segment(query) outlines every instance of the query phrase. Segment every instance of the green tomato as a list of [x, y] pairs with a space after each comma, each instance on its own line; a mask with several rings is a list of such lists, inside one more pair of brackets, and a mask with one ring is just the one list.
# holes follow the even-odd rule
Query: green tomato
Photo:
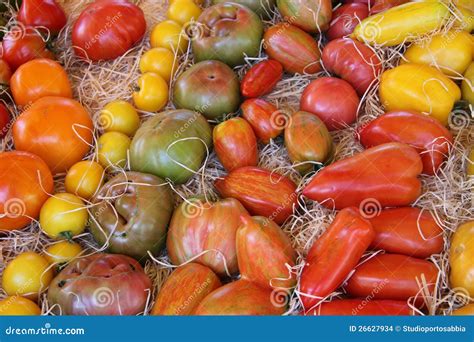
[[[272, 14], [275, 7], [275, 0], [235, 0], [231, 2], [243, 5], [249, 8], [257, 14], [264, 18], [271, 18]], [[213, 0], [213, 4], [223, 3], [224, 2], [229, 2], [226, 0]]]

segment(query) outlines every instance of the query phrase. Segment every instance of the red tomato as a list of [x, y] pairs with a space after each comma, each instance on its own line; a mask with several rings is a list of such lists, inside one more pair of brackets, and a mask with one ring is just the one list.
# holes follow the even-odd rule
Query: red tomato
[[352, 3], [343, 5], [334, 10], [333, 14], [332, 19], [329, 25], [329, 29], [325, 32], [329, 40], [332, 40], [346, 36], [351, 34], [360, 21], [364, 19], [368, 16], [369, 12], [367, 5], [363, 3]]
[[[346, 288], [347, 292], [352, 296], [363, 297], [371, 296], [372, 298], [379, 299], [407, 300], [411, 297], [423, 298], [425, 292], [420, 290], [426, 285], [424, 290], [428, 293], [433, 294], [439, 272], [436, 266], [432, 263], [428, 261], [398, 254], [383, 254], [373, 257], [356, 268], [355, 272], [348, 281]], [[421, 287], [419, 284], [423, 284], [422, 280], [426, 280], [426, 284]]]
[[66, 25], [67, 21], [66, 15], [63, 9], [57, 4], [55, 0], [22, 0], [22, 4], [17, 15], [17, 20], [27, 26], [31, 26], [41, 28], [43, 27], [49, 30], [50, 34], [57, 35], [64, 26]]
[[0, 102], [0, 138], [2, 138], [7, 134], [10, 127], [10, 121], [11, 119], [8, 110], [4, 104]]
[[100, 0], [92, 3], [82, 12], [73, 27], [72, 38], [75, 53], [80, 57], [94, 61], [103, 60], [111, 60], [123, 55], [134, 45], [142, 39], [146, 30], [146, 23], [143, 11], [137, 6], [126, 0]]
[[325, 124], [330, 131], [344, 128], [356, 121], [359, 103], [359, 99], [353, 87], [347, 82], [341, 79], [330, 77], [322, 77], [311, 82], [305, 89], [302, 95], [300, 103], [300, 110], [309, 112], [318, 116]]
[[371, 7], [374, 4], [375, 0], [343, 0], [342, 2], [345, 4], [355, 3], [359, 3], [368, 4], [370, 3]]
[[[284, 113], [277, 110], [276, 106], [261, 99], [248, 99], [242, 103], [241, 108], [243, 118], [249, 122], [258, 138], [265, 143], [269, 143], [270, 139], [276, 138], [283, 130], [287, 124], [288, 119], [287, 117], [283, 118]], [[278, 120], [283, 119], [281, 122]]]
[[11, 76], [12, 74], [11, 70], [8, 64], [5, 60], [1, 59], [0, 60], [0, 87], [3, 85], [9, 85]]
[[395, 7], [411, 1], [409, 0], [374, 0], [374, 4], [371, 8], [370, 11], [370, 15], [373, 15], [378, 13], [383, 12], [393, 7]]
[[334, 220], [321, 237], [314, 243], [309, 252], [306, 259], [306, 264], [301, 275], [300, 285], [301, 297], [304, 307], [307, 309], [314, 307], [317, 303], [337, 289], [347, 277], [357, 264], [364, 253], [374, 238], [374, 232], [370, 223], [360, 215], [360, 211], [356, 208], [345, 208], [338, 213]]
[[48, 194], [53, 193], [53, 177], [46, 163], [40, 157], [27, 152], [13, 151], [0, 153], [0, 231], [5, 230], [13, 230], [23, 228], [31, 222], [32, 218], [37, 220], [41, 208], [44, 202], [48, 199]]
[[347, 39], [337, 39], [330, 42], [323, 50], [322, 60], [324, 65], [328, 71], [335, 74], [351, 84], [361, 97], [375, 81], [377, 77], [382, 71], [382, 63], [375, 53], [363, 43], [346, 38]]
[[382, 210], [374, 217], [369, 219], [376, 233], [375, 238], [371, 246], [375, 249], [383, 249], [391, 253], [402, 254], [415, 257], [426, 258], [433, 254], [440, 253], [443, 249], [444, 245], [443, 232], [442, 228], [437, 224], [435, 219], [431, 213], [414, 207], [404, 207]]
[[413, 310], [408, 305], [406, 301], [384, 300], [352, 299], [338, 299], [328, 302], [324, 302], [319, 306], [308, 312], [304, 315], [331, 315], [376, 316], [391, 315], [389, 316], [400, 315], [413, 315]]
[[249, 69], [245, 75], [241, 83], [241, 92], [244, 97], [259, 97], [264, 95], [270, 93], [275, 86], [282, 77], [283, 73], [283, 67], [281, 63], [275, 60], [265, 60], [256, 64]]

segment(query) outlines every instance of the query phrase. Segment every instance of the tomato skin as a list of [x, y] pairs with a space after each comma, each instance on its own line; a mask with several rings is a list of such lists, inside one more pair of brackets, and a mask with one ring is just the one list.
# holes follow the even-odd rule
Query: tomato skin
[[82, 247], [77, 243], [69, 241], [61, 241], [51, 245], [45, 249], [44, 254], [45, 258], [47, 259], [50, 264], [55, 264], [59, 266], [63, 265], [69, 262], [81, 254], [83, 251]]
[[57, 97], [45, 97], [38, 100], [20, 115], [13, 126], [13, 138], [15, 146], [18, 150], [23, 150], [34, 153], [43, 158], [50, 168], [53, 174], [64, 172], [70, 167], [82, 159], [89, 150], [92, 143], [92, 139], [93, 123], [88, 113], [80, 103], [72, 99]]
[[324, 302], [319, 306], [305, 313], [306, 316], [313, 315], [319, 315], [323, 316], [328, 315], [336, 315], [340, 316], [344, 315], [351, 316], [378, 316], [391, 315], [389, 316], [402, 315], [406, 316], [413, 314], [413, 310], [408, 305], [406, 301], [384, 300], [351, 299], [350, 299], [338, 299], [328, 302]]
[[233, 197], [240, 201], [251, 214], [267, 217], [273, 220], [278, 224], [282, 224], [293, 212], [293, 207], [297, 207], [297, 202], [298, 196], [296, 192], [296, 184], [290, 179], [277, 173], [258, 167], [248, 166], [233, 170], [224, 178], [215, 180], [215, 187], [222, 197]]
[[1, 102], [0, 103], [0, 139], [4, 137], [8, 132], [10, 124], [11, 118], [8, 110], [6, 106]]
[[168, 83], [169, 83], [179, 65], [178, 61], [175, 61], [175, 56], [173, 52], [167, 48], [161, 47], [156, 47], [149, 50], [142, 55], [139, 66], [141, 73], [153, 72], [159, 75]]
[[284, 128], [284, 125], [279, 124], [277, 116], [278, 112], [276, 106], [262, 99], [248, 99], [242, 103], [241, 108], [243, 118], [249, 122], [259, 140], [267, 144], [273, 139], [280, 135]]
[[327, 127], [330, 132], [338, 129], [342, 129], [356, 121], [359, 103], [359, 99], [355, 90], [349, 83], [341, 79], [330, 77], [321, 77], [311, 82], [304, 90], [300, 102], [300, 110], [312, 113], [319, 117]]
[[402, 254], [420, 258], [427, 258], [433, 254], [440, 253], [444, 248], [443, 230], [437, 223], [432, 213], [415, 207], [402, 207], [382, 210], [374, 217], [369, 219], [376, 233], [375, 238], [371, 246], [374, 249], [382, 249], [390, 253]]
[[54, 0], [23, 0], [17, 16], [17, 20], [27, 26], [38, 27], [46, 27], [52, 35], [57, 35], [67, 22], [66, 14], [59, 4]]
[[474, 315], [474, 304], [468, 304], [460, 308], [453, 310], [454, 311], [450, 314], [456, 316], [470, 315]]
[[[375, 234], [371, 225], [367, 220], [362, 217], [359, 210], [353, 207], [349, 207], [340, 211], [325, 232], [313, 245], [309, 251], [306, 260], [306, 264], [302, 272], [300, 283], [301, 298], [305, 309], [309, 309], [316, 305], [320, 300], [328, 295], [338, 288], [356, 265], [373, 240]], [[311, 297], [320, 297], [320, 299]]]
[[51, 96], [56, 96], [68, 98], [72, 98], [72, 89], [66, 72], [62, 66], [57, 62], [49, 59], [41, 58], [32, 60], [20, 66], [15, 72], [12, 77], [10, 86], [15, 102], [18, 106], [25, 106], [31, 104], [42, 97]]
[[0, 301], [0, 316], [26, 316], [39, 315], [41, 314], [41, 310], [38, 305], [29, 299], [20, 296], [14, 295], [16, 296], [10, 296]]
[[469, 221], [459, 226], [452, 237], [450, 251], [450, 258], [449, 260], [451, 269], [450, 272], [450, 282], [451, 288], [464, 289], [472, 298], [474, 295], [474, 283], [473, 279], [474, 269], [474, 242], [473, 238], [474, 230], [474, 221]]
[[351, 84], [360, 96], [363, 96], [364, 94], [374, 82], [379, 74], [382, 72], [382, 63], [375, 53], [370, 48], [359, 42], [346, 38], [344, 39], [337, 39], [332, 41], [323, 49], [322, 60], [327, 70], [339, 76], [343, 79]]
[[373, 5], [370, 10], [370, 15], [372, 15], [383, 12], [393, 7], [395, 7], [411, 1], [409, 0], [375, 0]]
[[91, 198], [98, 190], [104, 181], [104, 170], [101, 165], [93, 161], [80, 161], [72, 166], [68, 171], [65, 180], [65, 187], [67, 192], [74, 194], [82, 198], [87, 199]]
[[283, 67], [279, 61], [269, 59], [271, 60], [265, 60], [256, 64], [249, 69], [245, 75], [241, 83], [241, 92], [243, 96], [251, 98], [263, 96], [271, 92], [283, 75]]
[[316, 174], [303, 191], [303, 195], [322, 204], [327, 207], [341, 209], [346, 207], [363, 205], [365, 201], [376, 201], [383, 207], [407, 206], [417, 199], [421, 192], [421, 183], [418, 177], [422, 170], [422, 162], [416, 150], [406, 144], [398, 143], [388, 143], [373, 147], [355, 155], [338, 161], [324, 168]]
[[132, 96], [135, 105], [138, 109], [150, 112], [157, 112], [164, 108], [168, 100], [169, 94], [168, 89], [168, 85], [164, 79], [160, 75], [150, 72], [149, 72], [142, 75], [138, 80], [137, 91], [133, 92]]
[[341, 6], [334, 10], [333, 15], [326, 34], [329, 40], [332, 40], [346, 36], [352, 33], [354, 29], [357, 25], [359, 21], [365, 19], [369, 14], [368, 6], [363, 3], [349, 3]]
[[152, 48], [160, 47], [164, 48], [169, 49], [174, 53], [181, 53], [185, 52], [188, 46], [189, 39], [183, 30], [182, 26], [178, 23], [172, 20], [166, 20], [161, 22], [154, 26], [150, 35], [150, 44]]
[[[11, 211], [10, 217], [0, 217], [0, 231], [4, 230], [8, 231], [22, 228], [31, 222], [31, 218], [37, 219], [39, 215], [41, 207], [48, 197], [53, 191], [53, 177], [46, 163], [39, 157], [31, 153], [18, 151], [0, 153], [0, 170], [2, 170], [0, 180], [0, 199], [1, 215]], [[15, 203], [20, 205], [20, 211], [15, 210]], [[18, 177], [21, 173], [22, 177]]]
[[125, 167], [127, 161], [128, 153], [131, 143], [131, 139], [126, 135], [122, 133], [118, 132], [107, 132], [100, 136], [98, 140], [97, 154], [100, 165], [105, 168], [114, 168], [118, 167], [122, 168]]
[[[461, 85], [462, 93], [462, 99], [467, 101], [472, 105], [474, 106], [474, 62], [472, 62], [467, 69], [464, 74], [464, 78]], [[474, 52], [474, 48], [473, 46], [473, 50]]]
[[310, 33], [322, 32], [327, 30], [332, 14], [332, 0], [319, 0], [315, 1], [309, 0], [277, 0], [278, 9], [286, 21], [297, 26], [303, 30]]
[[76, 55], [82, 58], [94, 61], [105, 60], [111, 60], [121, 56], [142, 39], [146, 30], [146, 23], [143, 11], [136, 5], [126, 0], [100, 0], [90, 4], [81, 14], [75, 23], [72, 30], [72, 41]]
[[0, 90], [2, 86], [9, 85], [10, 83], [10, 79], [12, 75], [11, 69], [7, 62], [4, 59], [0, 58]]
[[186, 25], [188, 23], [192, 21], [196, 21], [199, 17], [202, 11], [200, 7], [192, 0], [174, 0], [168, 5], [167, 16], [168, 18], [177, 22], [182, 25]]

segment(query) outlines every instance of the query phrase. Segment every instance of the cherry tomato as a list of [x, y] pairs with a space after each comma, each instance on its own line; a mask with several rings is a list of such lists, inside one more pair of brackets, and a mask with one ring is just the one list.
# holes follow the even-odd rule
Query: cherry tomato
[[275, 86], [282, 77], [283, 73], [283, 67], [280, 62], [273, 60], [266, 60], [256, 64], [249, 69], [245, 75], [241, 83], [241, 92], [244, 97], [260, 97], [272, 91]]
[[68, 171], [65, 180], [65, 185], [66, 191], [85, 199], [90, 199], [100, 188], [104, 181], [104, 170], [101, 165], [93, 161], [80, 161], [72, 166]]
[[341, 316], [345, 315], [360, 316], [379, 316], [388, 315], [392, 316], [397, 315], [409, 315], [413, 314], [413, 310], [408, 305], [406, 301], [384, 300], [351, 299], [350, 299], [336, 299], [329, 302], [324, 302], [319, 306], [304, 314], [307, 315], [336, 315]]
[[17, 20], [27, 26], [46, 28], [52, 35], [57, 35], [67, 22], [66, 14], [59, 4], [54, 0], [23, 0], [17, 16]]
[[10, 120], [11, 120], [9, 112], [7, 108], [4, 104], [0, 102], [0, 139], [4, 137], [7, 134], [10, 127]]
[[57, 62], [49, 59], [41, 58], [32, 60], [20, 66], [15, 72], [12, 77], [10, 86], [15, 102], [18, 106], [23, 106], [30, 105], [38, 99], [48, 96], [56, 96], [68, 98], [72, 98], [72, 89], [66, 72], [62, 66]]
[[450, 265], [451, 269], [450, 274], [450, 282], [451, 288], [458, 288], [459, 290], [464, 289], [472, 297], [474, 297], [474, 241], [473, 237], [474, 231], [474, 221], [469, 221], [459, 226], [452, 237], [450, 251]]
[[169, 94], [168, 90], [168, 86], [165, 80], [157, 74], [149, 72], [141, 76], [138, 81], [137, 90], [132, 94], [135, 105], [138, 109], [150, 112], [157, 112], [164, 108], [164, 107], [168, 101]]
[[351, 34], [360, 21], [366, 18], [369, 14], [369, 12], [367, 4], [361, 3], [349, 3], [341, 6], [334, 10], [333, 15], [326, 34], [329, 40], [332, 40], [346, 36]]
[[165, 48], [170, 49], [174, 52], [182, 53], [187, 49], [189, 41], [184, 31], [182, 26], [178, 23], [172, 20], [165, 20], [154, 27], [151, 33], [150, 39], [151, 47], [161, 47]]
[[3, 59], [0, 58], [0, 87], [2, 86], [9, 85], [10, 83], [10, 79], [12, 75], [12, 73], [10, 67], [7, 62]]
[[156, 47], [144, 53], [140, 60], [140, 65], [139, 65], [141, 73], [153, 72], [161, 76], [168, 84], [177, 68], [178, 64], [175, 60], [175, 56], [169, 49], [161, 47]]
[[248, 99], [241, 104], [242, 115], [251, 125], [257, 137], [266, 144], [272, 139], [276, 138], [288, 124], [289, 120], [289, 116], [286, 116], [285, 113], [279, 111], [273, 104], [269, 103], [262, 99]]
[[167, 12], [167, 17], [172, 20], [173, 20], [182, 25], [184, 25], [191, 21], [196, 21], [200, 15], [202, 11], [200, 7], [192, 0], [174, 0], [169, 6]]
[[36, 303], [29, 299], [20, 296], [14, 295], [16, 296], [10, 296], [0, 301], [0, 316], [26, 316], [39, 315], [41, 314], [41, 310]]
[[140, 126], [140, 118], [135, 108], [130, 103], [121, 100], [117, 100], [107, 104], [101, 112], [99, 118], [99, 124], [105, 132], [109, 132], [113, 131], [125, 134], [132, 137]]
[[83, 251], [81, 246], [77, 243], [69, 241], [62, 241], [53, 244], [45, 249], [45, 257], [50, 264], [64, 264], [72, 260], [79, 255]]
[[98, 156], [99, 162], [102, 166], [106, 168], [111, 166], [116, 167], [123, 167], [126, 165], [127, 157], [127, 153], [129, 149], [131, 143], [131, 139], [123, 133], [115, 132], [107, 132], [100, 137], [98, 141]]

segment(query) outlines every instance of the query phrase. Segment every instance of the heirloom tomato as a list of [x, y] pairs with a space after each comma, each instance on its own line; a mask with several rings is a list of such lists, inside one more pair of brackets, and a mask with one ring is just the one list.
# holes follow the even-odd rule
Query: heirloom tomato
[[332, 40], [346, 36], [351, 34], [359, 22], [364, 19], [369, 15], [369, 10], [367, 5], [363, 3], [349, 3], [341, 6], [334, 10], [333, 15], [326, 34], [329, 40]]
[[459, 7], [454, 11], [455, 17], [455, 22], [453, 26], [453, 28], [455, 28], [463, 30], [469, 33], [473, 31], [474, 29], [474, 9], [470, 10], [466, 8]]
[[98, 140], [97, 154], [99, 162], [104, 168], [115, 167], [124, 168], [127, 162], [128, 152], [131, 144], [131, 139], [123, 133], [117, 132], [108, 132], [100, 136]]
[[0, 90], [1, 90], [10, 84], [10, 79], [12, 75], [11, 69], [7, 62], [4, 59], [0, 58]]
[[1, 102], [0, 103], [0, 139], [1, 139], [6, 136], [10, 128], [10, 122], [11, 120], [9, 112], [6, 106]]
[[181, 53], [185, 52], [188, 46], [189, 40], [182, 26], [178, 23], [172, 20], [165, 20], [155, 26], [152, 30], [150, 37], [150, 43], [152, 48], [160, 47], [169, 49], [176, 53]]
[[202, 11], [200, 7], [192, 0], [173, 0], [173, 2], [169, 4], [167, 12], [167, 17], [172, 20], [182, 25], [184, 25], [192, 21], [196, 21], [200, 15]]
[[140, 118], [135, 108], [128, 102], [121, 100], [117, 100], [109, 103], [104, 107], [99, 116], [98, 122], [101, 128], [106, 132], [114, 131], [122, 133], [128, 136], [133, 136], [139, 127], [140, 125]]
[[307, 32], [313, 33], [326, 31], [331, 20], [332, 12], [332, 4], [331, 0], [277, 0], [277, 6], [280, 13], [281, 13], [285, 20], [292, 24], [297, 26]]
[[457, 316], [464, 315], [474, 315], [474, 303], [470, 304], [466, 304], [465, 306], [459, 308], [452, 311], [451, 315]]
[[104, 170], [102, 166], [96, 162], [92, 161], [80, 161], [72, 166], [68, 171], [65, 178], [65, 185], [66, 191], [85, 199], [89, 199], [98, 191], [104, 180]]
[[462, 99], [468, 102], [472, 105], [474, 106], [474, 62], [472, 62], [467, 69], [464, 74], [464, 78], [463, 78], [461, 86], [462, 92]]
[[450, 282], [451, 288], [454, 288], [462, 292], [467, 292], [471, 298], [474, 297], [474, 237], [474, 221], [469, 221], [459, 226], [452, 237], [451, 242], [449, 261], [450, 263]]
[[241, 92], [243, 96], [251, 98], [254, 97], [259, 97], [267, 94], [271, 92], [277, 83], [281, 80], [283, 73], [283, 66], [278, 61], [269, 59], [271, 60], [265, 60], [254, 65], [247, 71], [241, 83]]
[[[235, 0], [231, 2], [234, 2], [243, 5], [249, 8], [254, 12], [260, 16], [266, 19], [272, 17], [274, 12], [275, 4], [275, 0]], [[215, 4], [229, 1], [225, 0], [212, 0], [212, 3]]]
[[153, 112], [160, 111], [167, 104], [169, 95], [168, 85], [164, 79], [159, 75], [151, 72], [147, 72], [140, 77], [132, 95], [135, 104], [137, 108], [144, 111]]
[[384, 300], [351, 299], [350, 299], [335, 299], [328, 302], [324, 302], [320, 305], [304, 314], [307, 315], [319, 315], [323, 316], [328, 315], [334, 315], [341, 316], [345, 315], [350, 316], [381, 316], [388, 315], [392, 316], [399, 315], [411, 315], [413, 311], [409, 306], [406, 301]]
[[44, 253], [46, 258], [50, 264], [56, 264], [60, 266], [64, 264], [69, 262], [81, 254], [83, 251], [82, 247], [77, 243], [70, 241], [61, 241], [51, 245], [45, 249]]
[[267, 144], [273, 139], [280, 135], [288, 121], [290, 118], [280, 111], [272, 104], [262, 99], [257, 99], [249, 99], [243, 102], [241, 106], [242, 114], [243, 118], [249, 122], [259, 140]]
[[7, 297], [0, 301], [0, 316], [28, 316], [39, 315], [41, 314], [41, 310], [36, 303], [29, 299], [16, 295]]
[[174, 53], [167, 48], [161, 47], [156, 47], [151, 49], [144, 53], [140, 60], [139, 68], [142, 74], [149, 72], [155, 73], [161, 76], [165, 81], [169, 83], [177, 68], [179, 64], [175, 59]]
[[45, 28], [53, 35], [57, 35], [66, 24], [67, 22], [66, 14], [59, 4], [54, 0], [22, 0], [22, 3], [17, 15], [17, 20], [27, 26], [36, 27], [40, 29]]

